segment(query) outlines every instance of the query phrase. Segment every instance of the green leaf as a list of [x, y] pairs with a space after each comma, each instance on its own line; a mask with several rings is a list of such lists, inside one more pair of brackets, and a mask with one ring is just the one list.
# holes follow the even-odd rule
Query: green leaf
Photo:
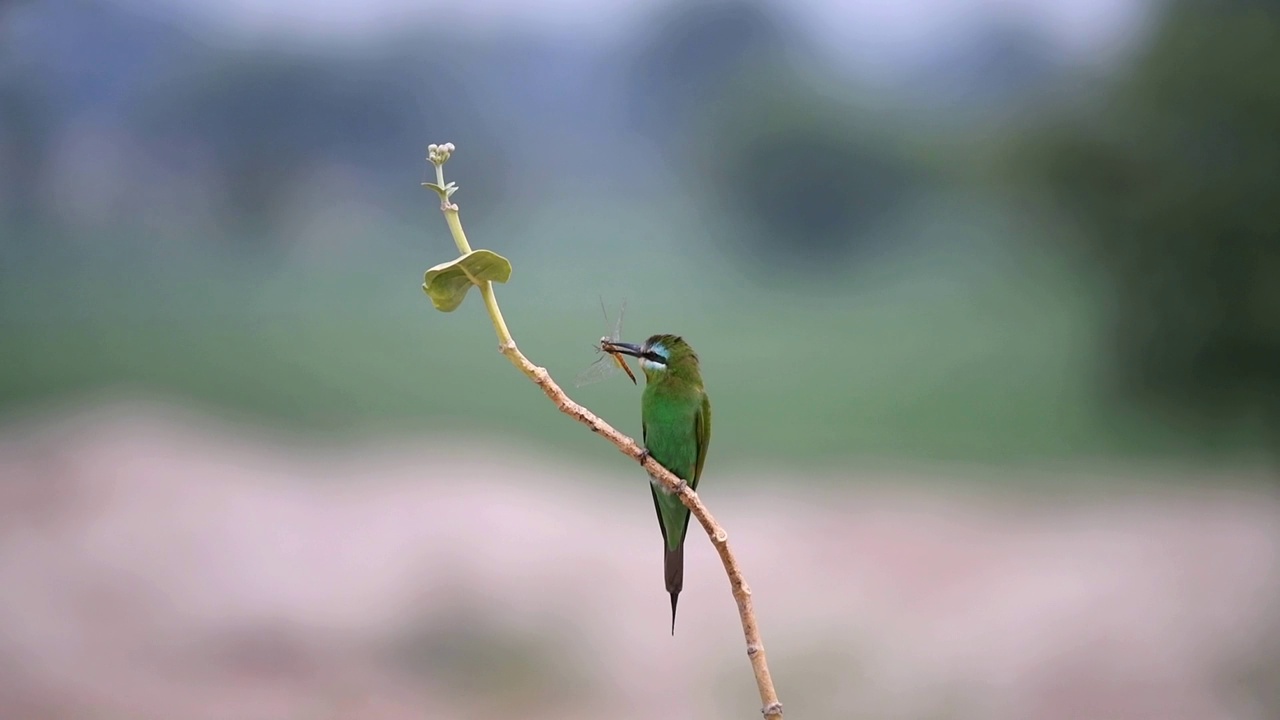
[[450, 312], [459, 307], [471, 286], [486, 281], [505, 283], [511, 275], [512, 267], [507, 259], [489, 250], [481, 249], [466, 254], [452, 261], [434, 266], [425, 272], [423, 289], [436, 308], [443, 312]]
[[425, 182], [421, 185], [434, 191], [440, 196], [442, 200], [448, 200], [451, 195], [459, 189], [455, 182], [449, 182], [443, 187], [435, 183]]

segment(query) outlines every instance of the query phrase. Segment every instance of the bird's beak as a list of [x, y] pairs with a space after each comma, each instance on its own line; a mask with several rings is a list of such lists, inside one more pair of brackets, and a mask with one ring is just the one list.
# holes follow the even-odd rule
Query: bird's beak
[[643, 357], [643, 351], [641, 346], [629, 343], [613, 342], [603, 342], [602, 349], [607, 352], [623, 354], [638, 358]]

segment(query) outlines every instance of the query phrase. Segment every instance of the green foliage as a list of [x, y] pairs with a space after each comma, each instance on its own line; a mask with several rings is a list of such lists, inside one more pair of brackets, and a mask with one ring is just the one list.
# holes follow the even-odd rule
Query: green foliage
[[459, 306], [472, 286], [485, 281], [504, 283], [509, 279], [512, 269], [510, 261], [492, 251], [481, 249], [466, 254], [452, 261], [436, 265], [425, 272], [423, 289], [436, 308], [443, 312], [451, 312]]
[[1076, 219], [1082, 232], [1073, 238], [1073, 251], [1102, 272], [1111, 290], [1114, 309], [1110, 335], [1116, 383], [1134, 397], [1208, 421], [1259, 417], [1280, 433], [1280, 194], [1280, 8], [1274, 3], [1242, 2], [1228, 3], [1174, 2], [1145, 52], [1092, 111], [1035, 133], [1021, 149], [1022, 158], [1065, 216]]
[[756, 66], [718, 91], [715, 101], [706, 105], [692, 155], [707, 196], [727, 218], [735, 219], [731, 235], [735, 255], [757, 261], [759, 270], [767, 274], [782, 272], [805, 277], [843, 272], [891, 236], [892, 225], [927, 189], [926, 171], [910, 158], [903, 144], [905, 136], [882, 119], [822, 92], [812, 78], [804, 77], [785, 64]]
[[785, 62], [788, 55], [798, 52], [803, 36], [787, 25], [782, 14], [762, 0], [730, 0], [717, 2], [671, 4], [656, 12], [654, 21], [647, 24], [634, 57], [630, 59], [625, 81], [628, 86], [628, 119], [657, 140], [668, 142], [680, 137], [682, 128], [688, 127], [722, 91], [725, 86], [735, 81], [746, 68], [748, 72], [762, 64]]
[[503, 203], [506, 179], [502, 160], [509, 151], [502, 133], [495, 130], [467, 91], [465, 75], [475, 63], [464, 60], [436, 68], [425, 59], [437, 53], [472, 58], [448, 37], [438, 37], [427, 47], [418, 36], [391, 39], [370, 50], [346, 53], [318, 48], [305, 51], [277, 45], [225, 50], [201, 56], [178, 71], [161, 74], [154, 87], [143, 86], [129, 105], [128, 127], [148, 141], [142, 147], [168, 163], [189, 163], [192, 172], [205, 171], [218, 182], [216, 213], [220, 230], [207, 237], [227, 243], [254, 241], [257, 245], [236, 248], [254, 258], [282, 243], [299, 186], [336, 169], [354, 186], [383, 204], [417, 202], [408, 171], [420, 149], [424, 126], [446, 133], [474, 149], [459, 161], [470, 177], [471, 207], [481, 218]]
[[[636, 333], [670, 329], [695, 340], [717, 406], [716, 441], [723, 471], [773, 462], [796, 467], [829, 467], [856, 458], [963, 460], [995, 463], [1188, 451], [1184, 438], [1154, 425], [1106, 413], [1093, 402], [1086, 373], [1091, 361], [1090, 308], [1058, 266], [1019, 280], [990, 271], [990, 261], [943, 254], [878, 269], [844, 283], [842, 294], [817, 299], [761, 293], [754, 286], [732, 291], [723, 272], [704, 275], [705, 291], [643, 293], [639, 287], [605, 289], [630, 298], [627, 323]], [[449, 318], [427, 309], [412, 282], [387, 282], [405, 269], [401, 266], [277, 277], [264, 285], [239, 273], [182, 275], [183, 285], [157, 285], [165, 276], [136, 276], [124, 271], [23, 278], [0, 303], [0, 418], [57, 400], [83, 401], [85, 394], [116, 386], [293, 427], [344, 433], [418, 430], [499, 435], [575, 457], [609, 463], [611, 451], [571, 422], [548, 422], [546, 400], [493, 352], [494, 336], [480, 303], [464, 304]], [[570, 274], [560, 263], [529, 257], [523, 280], [503, 289], [504, 313], [519, 333], [522, 349], [563, 381], [594, 360], [601, 313], [594, 295], [557, 289], [556, 282], [610, 281], [619, 274], [580, 261]], [[635, 389], [624, 380], [571, 393], [624, 432], [639, 433]], [[630, 261], [627, 277], [658, 278], [663, 257]], [[592, 234], [605, 233], [613, 217], [600, 219]]]

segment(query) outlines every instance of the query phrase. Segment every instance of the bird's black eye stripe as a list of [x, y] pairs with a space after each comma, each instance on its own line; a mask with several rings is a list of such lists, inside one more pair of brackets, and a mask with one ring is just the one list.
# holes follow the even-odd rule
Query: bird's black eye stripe
[[643, 356], [646, 360], [660, 364], [666, 364], [666, 358], [656, 352], [650, 351], [646, 351]]

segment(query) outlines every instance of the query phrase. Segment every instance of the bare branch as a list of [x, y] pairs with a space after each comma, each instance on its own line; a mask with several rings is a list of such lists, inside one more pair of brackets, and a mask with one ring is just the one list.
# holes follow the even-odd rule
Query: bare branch
[[[765, 720], [783, 720], [782, 706], [774, 688], [753, 607], [751, 592], [728, 542], [728, 536], [688, 483], [676, 476], [644, 452], [644, 448], [583, 406], [570, 399], [545, 369], [532, 363], [518, 348], [505, 323], [495, 297], [492, 282], [486, 280], [477, 283], [500, 341], [499, 350], [518, 369], [541, 388], [558, 409], [607, 439], [623, 453], [640, 462], [652, 478], [677, 495], [703, 527], [720, 557], [738, 608], [747, 651], [758, 688]], [[449, 201], [446, 193], [441, 189], [443, 211], [459, 251], [465, 254], [472, 251], [461, 228], [457, 205]], [[429, 158], [437, 168], [438, 187], [445, 188], [442, 166], [455, 149], [452, 144], [431, 147]]]
[[651, 457], [645, 455], [640, 445], [586, 408], [569, 398], [544, 368], [535, 365], [510, 341], [498, 347], [508, 360], [539, 386], [560, 411], [580, 422], [615, 445], [621, 452], [640, 462], [649, 475], [679, 497], [703, 527], [720, 557], [739, 611], [748, 657], [751, 663], [762, 703], [762, 712], [766, 720], [783, 720], [782, 708], [773, 685], [763, 644], [755, 617], [750, 589], [728, 542], [728, 536], [688, 483], [677, 477]]

